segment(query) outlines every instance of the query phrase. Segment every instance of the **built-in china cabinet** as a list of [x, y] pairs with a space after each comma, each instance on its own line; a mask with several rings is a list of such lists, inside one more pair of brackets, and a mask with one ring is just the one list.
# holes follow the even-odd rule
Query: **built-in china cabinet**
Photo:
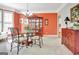
[[33, 15], [26, 18], [28, 18], [28, 23], [31, 31], [35, 33], [43, 33], [43, 18], [41, 17], [35, 16], [37, 15]]

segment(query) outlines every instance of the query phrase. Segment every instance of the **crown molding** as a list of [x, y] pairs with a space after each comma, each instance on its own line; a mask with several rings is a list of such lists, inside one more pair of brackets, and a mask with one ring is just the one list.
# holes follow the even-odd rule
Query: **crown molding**
[[32, 12], [35, 13], [57, 13], [57, 11], [40, 11], [38, 12]]

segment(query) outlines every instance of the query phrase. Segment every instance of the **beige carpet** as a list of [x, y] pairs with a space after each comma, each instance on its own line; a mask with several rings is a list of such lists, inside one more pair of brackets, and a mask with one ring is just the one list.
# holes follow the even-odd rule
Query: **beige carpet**
[[[65, 46], [61, 44], [61, 39], [56, 37], [51, 36], [49, 37], [44, 37], [43, 39], [44, 43], [42, 47], [43, 48], [39, 48], [39, 46], [35, 45], [34, 45], [31, 47], [25, 48], [27, 47], [22, 48], [19, 53], [21, 55], [72, 55], [72, 52], [68, 50]], [[10, 48], [10, 43], [8, 43], [6, 44], [7, 50], [9, 53], [9, 54], [16, 55], [16, 48], [12, 50], [14, 51], [11, 53], [9, 52]]]

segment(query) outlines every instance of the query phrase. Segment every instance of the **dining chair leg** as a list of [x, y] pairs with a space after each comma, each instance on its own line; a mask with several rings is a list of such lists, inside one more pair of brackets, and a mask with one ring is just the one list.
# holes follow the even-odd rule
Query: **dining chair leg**
[[41, 42], [43, 46], [43, 38], [41, 36]]
[[26, 41], [26, 48], [28, 48], [28, 43]]
[[12, 52], [13, 44], [13, 42], [14, 38], [12, 37], [11, 47], [10, 52]]
[[20, 45], [18, 43], [17, 50], [17, 56], [19, 53], [19, 47]]
[[36, 39], [33, 40], [34, 44], [36, 44]]
[[19, 53], [19, 49], [20, 45], [19, 40], [19, 32], [17, 30], [18, 34], [18, 39], [17, 50], [17, 56]]
[[39, 38], [39, 45], [41, 49], [41, 40]]
[[36, 41], [35, 39], [35, 43], [36, 45]]
[[14, 43], [11, 43], [11, 47], [10, 52], [12, 52], [12, 44]]
[[32, 39], [28, 42], [31, 47], [33, 46], [33, 39]]
[[33, 45], [33, 39], [31, 42], [31, 48]]

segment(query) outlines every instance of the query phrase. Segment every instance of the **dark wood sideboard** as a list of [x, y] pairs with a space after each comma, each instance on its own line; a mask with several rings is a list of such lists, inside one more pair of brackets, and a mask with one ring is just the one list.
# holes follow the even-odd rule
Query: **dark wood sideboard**
[[79, 54], [79, 30], [70, 29], [66, 28], [62, 28], [62, 44], [64, 44], [74, 55]]

